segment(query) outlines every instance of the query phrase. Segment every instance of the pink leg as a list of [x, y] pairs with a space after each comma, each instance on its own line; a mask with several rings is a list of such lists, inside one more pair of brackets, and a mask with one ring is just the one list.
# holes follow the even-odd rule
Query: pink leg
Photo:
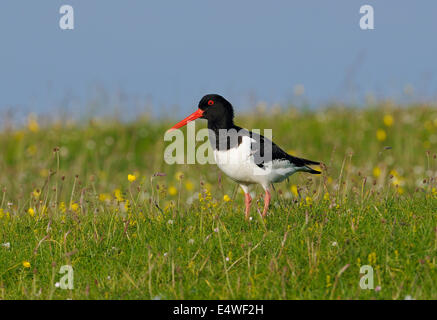
[[271, 198], [271, 194], [269, 190], [266, 190], [264, 200], [264, 208], [262, 216], [265, 217], [266, 217], [267, 211], [268, 210]]
[[245, 212], [245, 217], [247, 221], [249, 219], [251, 203], [252, 203], [252, 199], [249, 193], [245, 193], [245, 207], [246, 205]]

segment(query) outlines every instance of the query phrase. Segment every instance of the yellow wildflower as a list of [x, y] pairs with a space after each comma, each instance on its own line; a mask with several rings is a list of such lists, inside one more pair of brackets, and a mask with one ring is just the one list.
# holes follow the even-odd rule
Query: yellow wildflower
[[358, 267], [361, 267], [361, 259], [359, 258], [357, 258], [357, 263], [356, 263]]
[[31, 132], [35, 133], [39, 131], [39, 124], [38, 124], [36, 116], [34, 114], [30, 114], [28, 117], [28, 128]]
[[186, 180], [185, 185], [186, 190], [191, 191], [194, 189], [194, 185], [191, 181], [187, 181]]
[[389, 114], [386, 114], [383, 119], [384, 124], [388, 127], [392, 126], [394, 121], [393, 117]]
[[305, 200], [307, 205], [311, 205], [312, 203], [312, 198], [308, 196], [305, 198]]
[[323, 199], [326, 201], [329, 201], [330, 200], [330, 196], [328, 192], [327, 191], [324, 195]]
[[135, 175], [132, 174], [128, 174], [128, 180], [129, 182], [133, 182], [137, 179]]
[[172, 196], [176, 195], [178, 192], [177, 188], [173, 186], [170, 186], [168, 190], [169, 194]]
[[397, 171], [393, 169], [393, 170], [390, 171], [390, 175], [395, 176], [393, 177], [398, 177], [398, 172]]
[[41, 190], [37, 189], [32, 192], [32, 193], [35, 198], [38, 198], [41, 194]]
[[229, 202], [231, 199], [226, 193], [223, 198], [223, 199], [225, 202]]
[[202, 206], [202, 210], [207, 208], [216, 207], [217, 205], [217, 203], [213, 202], [211, 192], [205, 189], [203, 193], [199, 193], [199, 201], [205, 205]]
[[65, 213], [66, 211], [66, 207], [65, 202], [60, 202], [59, 207], [59, 211], [60, 209], [61, 213]]
[[373, 170], [373, 174], [375, 178], [376, 176], [376, 178], [380, 176], [381, 174], [381, 169], [379, 167], [375, 167]]
[[300, 194], [298, 194], [298, 189], [296, 185], [292, 185], [290, 189], [293, 195], [295, 195], [296, 197]]
[[106, 193], [103, 193], [99, 195], [99, 199], [101, 202], [105, 202], [106, 200], [110, 200], [111, 196], [110, 195]]
[[35, 210], [33, 208], [29, 208], [28, 211], [29, 214], [32, 218], [35, 214]]
[[117, 201], [121, 202], [123, 201], [123, 197], [122, 193], [120, 189], [115, 189], [114, 191], [114, 195], [117, 200]]
[[28, 268], [32, 267], [31, 266], [30, 262], [26, 261], [23, 261], [22, 265], [24, 266], [22, 267]]
[[406, 183], [404, 181], [401, 177], [394, 175], [392, 176], [394, 176], [392, 180], [392, 184], [395, 186], [402, 186]]
[[368, 256], [368, 260], [369, 264], [374, 265], [376, 264], [376, 253], [374, 252], [370, 253]]
[[75, 212], [77, 212], [79, 208], [79, 204], [77, 203], [72, 203], [70, 208]]
[[124, 204], [123, 208], [125, 212], [130, 212], [131, 210], [130, 211], [131, 206], [130, 205], [129, 200], [126, 200]]
[[181, 173], [180, 171], [176, 173], [175, 176], [176, 181], [177, 180], [181, 180], [183, 177], [184, 176], [182, 172]]
[[387, 135], [385, 131], [386, 130], [380, 129], [378, 129], [376, 133], [376, 137], [378, 141], [382, 141], [386, 140]]

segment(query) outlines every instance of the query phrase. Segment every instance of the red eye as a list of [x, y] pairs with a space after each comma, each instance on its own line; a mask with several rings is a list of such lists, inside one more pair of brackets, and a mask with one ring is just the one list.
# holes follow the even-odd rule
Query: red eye
[[213, 100], [209, 100], [208, 103], [208, 105], [212, 106], [213, 104], [214, 106], [214, 101]]

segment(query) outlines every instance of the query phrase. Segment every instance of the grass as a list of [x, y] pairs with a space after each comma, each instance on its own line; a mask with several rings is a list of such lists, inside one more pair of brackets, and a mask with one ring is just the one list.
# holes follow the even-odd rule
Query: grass
[[[26, 128], [4, 129], [0, 136], [0, 299], [406, 299], [436, 299], [437, 205], [436, 177], [437, 113], [436, 108], [421, 105], [401, 107], [385, 102], [377, 106], [360, 109], [333, 107], [313, 112], [291, 108], [266, 112], [259, 108], [254, 116], [240, 116], [235, 122], [248, 128], [273, 128], [273, 139], [289, 153], [325, 162], [322, 177], [296, 173], [289, 181], [277, 184], [268, 218], [262, 219], [259, 213], [263, 205], [261, 188], [256, 188], [251, 222], [245, 222], [243, 198], [235, 183], [221, 176], [215, 165], [166, 165], [163, 161], [165, 131], [176, 119], [153, 122], [145, 117], [127, 125], [106, 119], [41, 125], [41, 119], [30, 117]], [[374, 290], [364, 290], [359, 287], [361, 265], [372, 265], [374, 272]], [[64, 290], [58, 287], [63, 275], [58, 272], [63, 265], [72, 265], [74, 272], [74, 290]]]

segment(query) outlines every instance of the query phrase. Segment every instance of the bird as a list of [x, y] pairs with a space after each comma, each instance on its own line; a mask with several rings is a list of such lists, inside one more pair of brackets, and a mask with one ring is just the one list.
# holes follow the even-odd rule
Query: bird
[[219, 168], [223, 172], [231, 179], [239, 184], [245, 195], [245, 217], [247, 221], [250, 217], [250, 210], [252, 202], [249, 187], [254, 184], [260, 184], [265, 191], [262, 218], [266, 217], [271, 199], [271, 189], [274, 183], [280, 182], [297, 172], [304, 172], [312, 174], [320, 174], [321, 172], [310, 167], [312, 165], [320, 165], [320, 161], [314, 161], [289, 155], [272, 141], [262, 135], [240, 127], [234, 124], [234, 109], [231, 103], [222, 96], [217, 94], [206, 94], [200, 101], [196, 111], [172, 127], [168, 131], [178, 129], [197, 119], [206, 119], [209, 133], [209, 138], [212, 148], [215, 162]]

